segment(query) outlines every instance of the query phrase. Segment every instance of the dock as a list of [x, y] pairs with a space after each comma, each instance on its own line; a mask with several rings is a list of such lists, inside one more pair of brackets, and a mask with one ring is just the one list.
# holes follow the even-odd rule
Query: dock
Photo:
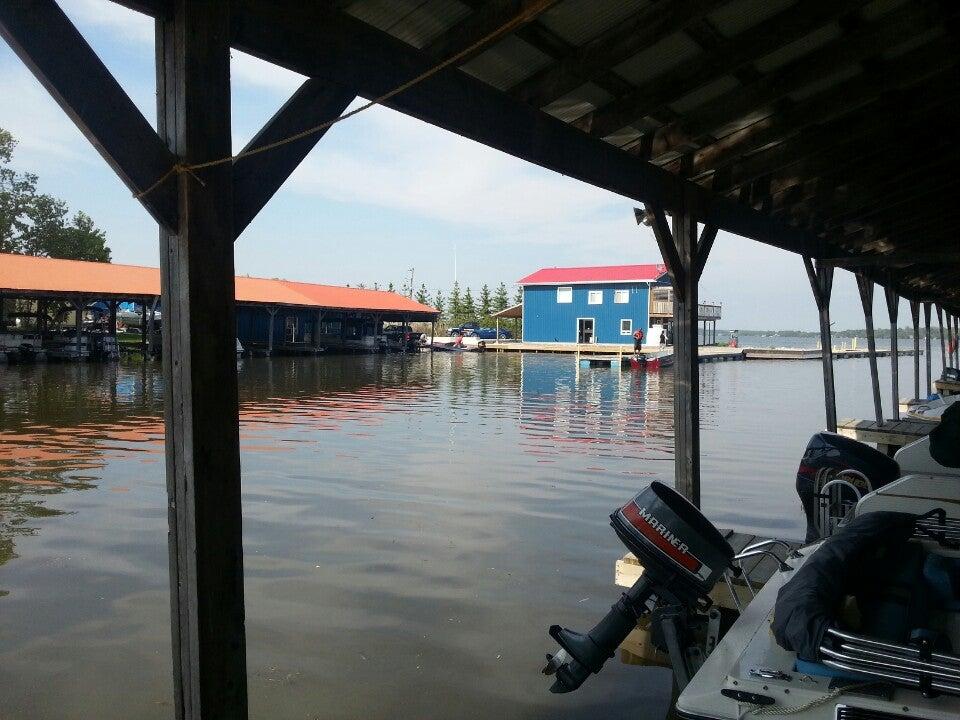
[[891, 455], [898, 449], [929, 434], [937, 425], [929, 421], [908, 419], [898, 420], [888, 420], [882, 423], [868, 420], [852, 419], [843, 419], [838, 422], [837, 431], [840, 435], [867, 443], [875, 443], [878, 449]]
[[[634, 352], [632, 344], [591, 343], [587, 344], [542, 342], [504, 341], [487, 341], [486, 351], [504, 352], [566, 354], [578, 354], [584, 358], [597, 359], [609, 362], [618, 358], [628, 361]], [[744, 349], [724, 346], [704, 346], [699, 348], [699, 363], [705, 363], [744, 359]], [[655, 355], [672, 352], [673, 347], [646, 346], [643, 351], [643, 355]]]
[[[822, 360], [823, 351], [819, 348], [743, 348], [747, 359], [772, 360]], [[834, 358], [838, 359], [851, 358], [866, 358], [870, 355], [867, 349], [842, 349], [835, 348], [832, 352]], [[889, 357], [891, 350], [876, 350], [876, 357]], [[898, 355], [910, 356], [914, 354], [912, 350], [898, 350]], [[924, 354], [921, 349], [920, 354]]]
[[960, 382], [951, 381], [940, 379], [933, 382], [936, 392], [943, 396], [948, 396], [960, 394]]

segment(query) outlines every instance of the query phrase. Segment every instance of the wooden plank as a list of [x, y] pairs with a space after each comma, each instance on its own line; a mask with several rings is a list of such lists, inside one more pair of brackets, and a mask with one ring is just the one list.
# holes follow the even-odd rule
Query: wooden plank
[[[174, 166], [176, 159], [99, 58], [54, 0], [17, 0], [13, 2], [0, 2], [0, 33], [54, 99], [133, 193], [145, 190]], [[175, 183], [172, 179], [139, 200], [152, 217], [167, 229], [176, 230], [177, 215]]]
[[[323, 130], [262, 153], [240, 157], [234, 164], [234, 232], [238, 236], [269, 201], [293, 171], [325, 134]], [[341, 87], [318, 79], [307, 79], [290, 98], [243, 149], [240, 154], [292, 136], [340, 115], [356, 95]]]
[[901, 447], [928, 434], [937, 424], [926, 421], [912, 420], [892, 421], [884, 425], [879, 425], [875, 422], [851, 419], [844, 419], [838, 422], [838, 433], [859, 441]]
[[939, 379], [934, 382], [934, 386], [937, 392], [942, 395], [945, 396], [960, 394], [960, 383]]
[[[178, 176], [180, 234], [161, 231], [161, 264], [167, 480], [169, 498], [171, 597], [174, 663], [175, 713], [178, 720], [246, 719], [247, 705], [237, 379], [236, 373], [232, 186], [232, 165], [227, 163], [200, 171], [202, 184], [188, 174]], [[229, 2], [198, 3], [176, 0], [173, 18], [157, 21], [158, 127], [172, 150], [190, 164], [231, 155], [229, 31], [231, 22]]]
[[892, 285], [887, 285], [884, 289], [886, 302], [891, 326], [891, 334], [890, 338], [891, 348], [891, 384], [893, 415], [894, 419], [899, 419], [899, 367], [898, 344], [898, 331], [897, 320], [899, 305], [899, 296]]

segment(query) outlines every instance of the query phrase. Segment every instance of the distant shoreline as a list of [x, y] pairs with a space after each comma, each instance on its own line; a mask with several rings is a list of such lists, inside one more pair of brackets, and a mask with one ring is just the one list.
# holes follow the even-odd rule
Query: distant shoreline
[[[819, 337], [820, 331], [781, 330], [769, 330], [737, 329], [738, 334], [742, 336], [770, 336], [793, 337]], [[865, 328], [858, 329], [832, 330], [832, 337], [866, 337], [867, 332]], [[875, 332], [875, 338], [889, 338], [891, 333], [889, 327], [876, 327]], [[913, 327], [899, 327], [898, 332], [898, 338], [913, 338]], [[932, 325], [930, 334], [932, 338], [940, 338], [938, 326]], [[734, 330], [717, 328], [717, 334], [728, 334]], [[923, 327], [921, 326], [920, 338], [924, 337], [923, 332]]]

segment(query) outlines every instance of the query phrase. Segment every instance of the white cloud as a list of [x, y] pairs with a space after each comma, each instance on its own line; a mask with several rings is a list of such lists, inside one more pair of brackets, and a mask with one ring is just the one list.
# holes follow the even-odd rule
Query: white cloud
[[242, 52], [235, 50], [231, 50], [231, 75], [233, 82], [261, 89], [266, 89], [284, 96], [292, 94], [304, 81], [306, 77]]
[[111, 31], [113, 39], [135, 44], [148, 46], [152, 52], [154, 40], [154, 22], [152, 18], [128, 9], [107, 0], [59, 0], [63, 10], [77, 26], [80, 31], [96, 28]]
[[624, 227], [624, 222], [610, 219], [610, 210], [623, 206], [626, 219], [629, 213], [628, 201], [605, 191], [577, 182], [384, 108], [374, 107], [331, 131], [290, 179], [293, 192], [316, 195], [332, 200], [401, 210], [434, 220], [494, 231], [506, 242], [519, 239], [556, 243], [575, 237], [586, 243], [596, 242], [612, 227]]

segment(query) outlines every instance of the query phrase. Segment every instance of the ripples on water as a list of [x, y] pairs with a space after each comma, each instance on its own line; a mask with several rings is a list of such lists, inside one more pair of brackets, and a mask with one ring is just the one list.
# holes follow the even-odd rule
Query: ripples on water
[[[550, 696], [539, 670], [552, 621], [578, 628], [590, 626], [615, 598], [613, 563], [624, 551], [607, 524], [607, 514], [649, 480], [672, 478], [672, 375], [581, 370], [569, 356], [423, 355], [412, 357], [341, 357], [241, 361], [239, 366], [250, 716], [277, 718], [491, 717], [661, 718], [669, 695], [669, 674], [612, 663], [574, 696]], [[160, 372], [151, 366], [52, 365], [0, 368], [0, 690], [4, 718], [171, 718], [162, 396]], [[702, 366], [703, 504], [717, 524], [797, 537], [802, 524], [792, 492], [792, 476], [807, 437], [823, 423], [819, 363], [729, 363]], [[836, 364], [841, 415], [869, 412], [864, 383], [865, 362], [849, 360]]]

